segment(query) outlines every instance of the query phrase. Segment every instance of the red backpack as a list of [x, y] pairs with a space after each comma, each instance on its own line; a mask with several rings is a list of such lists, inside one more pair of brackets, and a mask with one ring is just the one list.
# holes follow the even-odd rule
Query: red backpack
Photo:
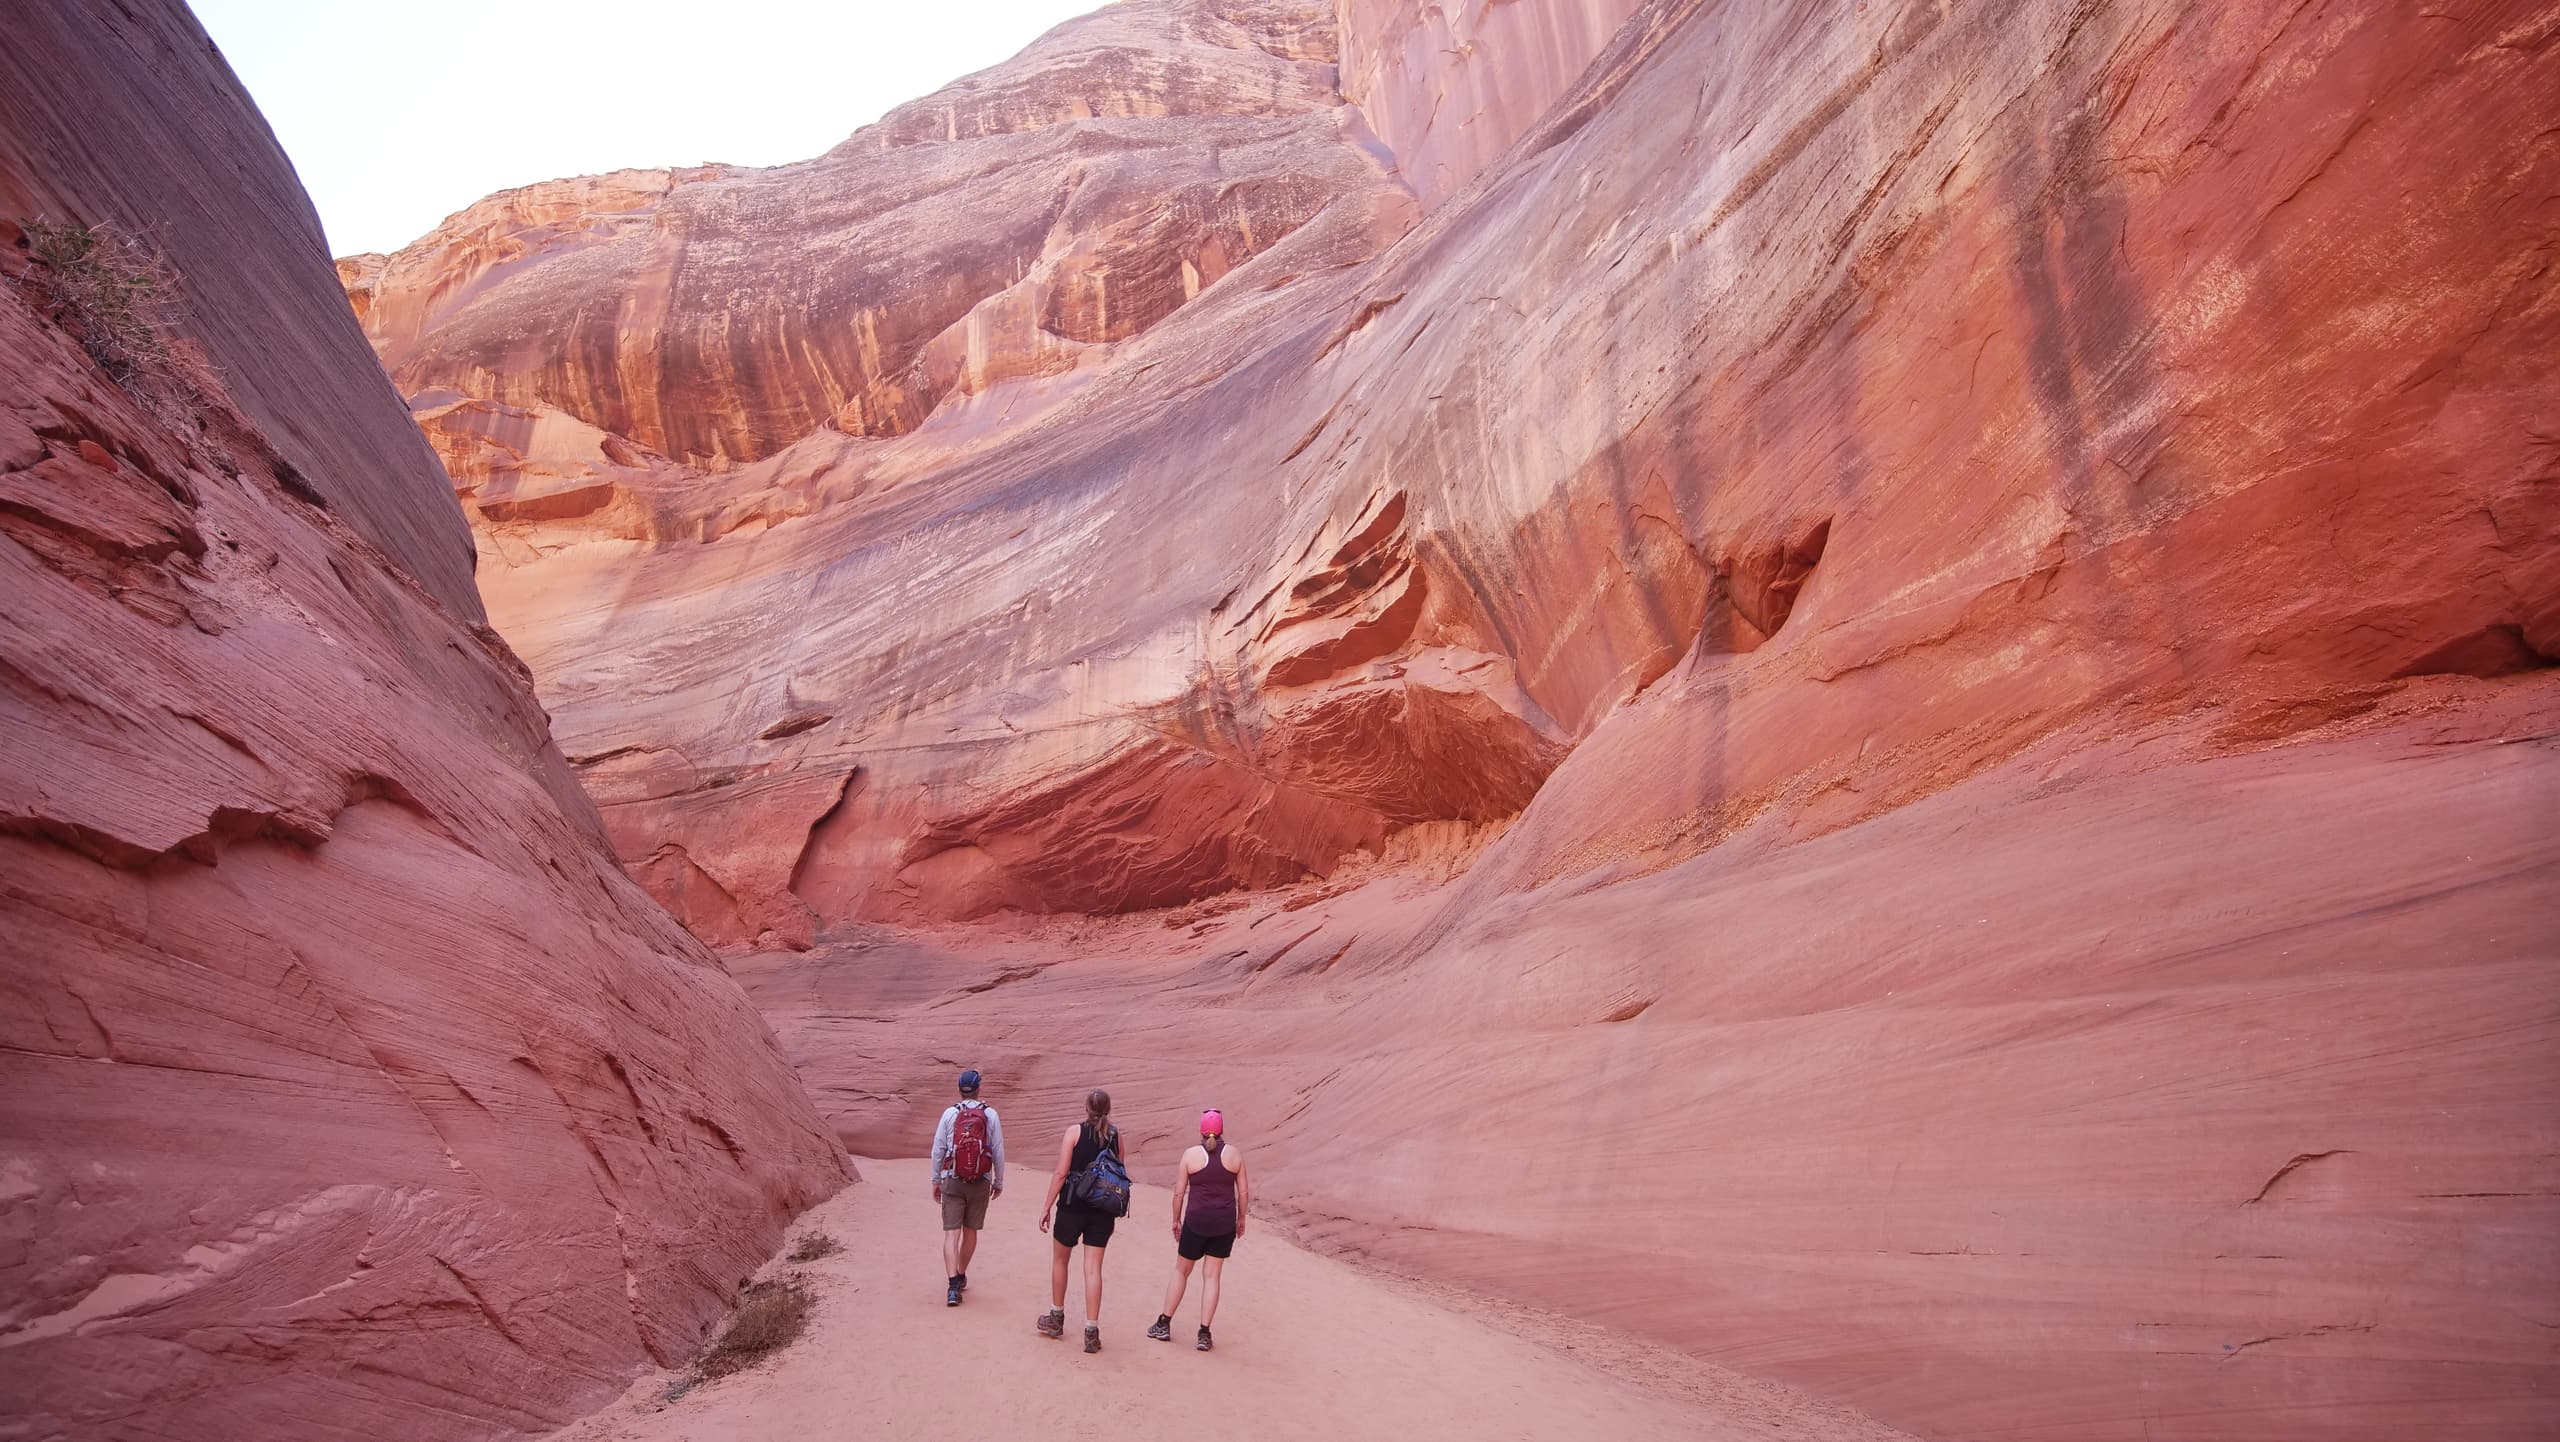
[[964, 1181], [981, 1179], [989, 1174], [992, 1165], [987, 1112], [983, 1104], [976, 1102], [957, 1103], [950, 1162], [953, 1176]]

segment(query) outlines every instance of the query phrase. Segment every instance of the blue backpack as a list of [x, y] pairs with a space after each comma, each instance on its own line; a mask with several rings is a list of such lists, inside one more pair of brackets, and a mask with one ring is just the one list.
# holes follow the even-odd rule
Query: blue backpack
[[1072, 1178], [1069, 1185], [1070, 1200], [1080, 1208], [1111, 1217], [1121, 1217], [1127, 1215], [1131, 1197], [1131, 1182], [1124, 1165], [1117, 1153], [1117, 1131], [1115, 1127], [1105, 1139], [1103, 1147], [1092, 1164]]

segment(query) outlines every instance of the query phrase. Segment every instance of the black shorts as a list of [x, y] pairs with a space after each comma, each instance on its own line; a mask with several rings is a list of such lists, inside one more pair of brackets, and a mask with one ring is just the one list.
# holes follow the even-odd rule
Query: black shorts
[[1061, 1197], [1053, 1218], [1052, 1237], [1058, 1245], [1072, 1247], [1080, 1244], [1099, 1249], [1107, 1246], [1119, 1218], [1073, 1205]]
[[1178, 1235], [1178, 1255], [1185, 1260], [1198, 1260], [1204, 1256], [1224, 1259], [1230, 1257], [1235, 1238], [1232, 1233], [1221, 1235], [1204, 1235], [1185, 1228]]

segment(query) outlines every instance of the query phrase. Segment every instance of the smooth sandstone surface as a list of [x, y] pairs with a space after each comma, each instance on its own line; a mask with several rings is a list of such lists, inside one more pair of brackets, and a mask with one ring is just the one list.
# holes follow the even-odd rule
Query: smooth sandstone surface
[[[1126, 336], [1077, 341], [993, 314], [937, 337], [1001, 380], [946, 389], [899, 435], [807, 419], [762, 461], [708, 472], [579, 398], [614, 376], [582, 370], [548, 399], [456, 378], [412, 394], [479, 522], [487, 600], [528, 662], [627, 864], [699, 934], [804, 945], [828, 922], [1146, 908], [1323, 873], [1413, 827], [1495, 826], [1542, 800], [1491, 860], [1524, 881], [1630, 854], [1686, 854], [1783, 797], [1841, 824], [1918, 797], [2055, 732], [2244, 700], [2271, 736], [2340, 712], [2409, 673], [2530, 670], [2558, 650], [2548, 451], [2533, 438], [2552, 323], [2533, 188], [2549, 170], [2538, 9], [2456, 23], [2384, 15], [2028, 6], [1869, 14], [1652, 9], [1630, 24], [1485, 194], [1419, 224], [1341, 104], [1279, 120], [1341, 185], [1274, 244]], [[716, 182], [805, 200], [821, 172], [856, 198], [926, 171], [981, 178], [908, 205], [901, 254], [975, 245], [982, 196], [1007, 196], [1051, 155], [1108, 146], [1134, 196], [1163, 196], [1233, 115], [1080, 120], [943, 142], [851, 142], [820, 162]], [[546, 306], [619, 313], [622, 279], [583, 291], [600, 246], [546, 242], [466, 310], [473, 324], [549, 337]], [[763, 294], [851, 283], [794, 232], [764, 247], [737, 231], [720, 248]], [[720, 387], [682, 390], [686, 428], [730, 425], [741, 415]], [[1038, 217], [1049, 253], [1088, 246], [1065, 214]], [[2478, 144], [2446, 150], [2439, 116], [2475, 115]], [[452, 227], [389, 262], [428, 274]], [[666, 324], [734, 329], [736, 311], [712, 305]], [[363, 294], [381, 336], [388, 281]], [[1659, 684], [1683, 704], [1625, 707]], [[2384, 194], [2341, 176], [2407, 176]]]
[[2558, 987], [2558, 689], [2549, 677], [2525, 689], [2435, 682], [2381, 715], [2295, 745], [2223, 756], [2170, 728], [2097, 750], [2040, 750], [1890, 815], [1810, 840], [1775, 816], [1717, 850], [1644, 877], [1580, 876], [1511, 896], [1398, 870], [1171, 913], [921, 932], [866, 928], [815, 951], [744, 959], [740, 973], [848, 1142], [874, 1152], [928, 1133], [956, 1061], [983, 1067], [1010, 1135], [1049, 1135], [1100, 1084], [1142, 1159], [1170, 1155], [1203, 1105], [1217, 1105], [1258, 1169], [1257, 1208], [1315, 1248], [1569, 1312], [1852, 1407], [1926, 1438], [2538, 1438], [2559, 1418], [2547, 1300], [2560, 1282]]
[[[339, 298], [309, 277], [329, 260], [317, 217], [265, 122], [182, 5], [114, 7], [8, 0], [0, 5], [0, 153], [0, 215], [115, 226], [148, 237], [185, 281], [176, 297], [186, 329], [273, 449], [361, 535], [390, 554], [443, 607], [468, 620], [482, 619], [468, 538], [437, 491], [433, 458], [400, 421], [397, 399], [372, 372], [362, 337], [343, 324]], [[165, 73], [172, 84], [134, 84], [130, 77]], [[220, 81], [178, 82], [201, 74]]]
[[[628, 880], [555, 746], [523, 665], [480, 619], [450, 491], [338, 302], [315, 223], [262, 123], [185, 9], [170, 5], [10, 7], [0, 76], [0, 735], [0, 1434], [33, 1438], [474, 1439], [543, 1432], [614, 1396], [636, 1371], [684, 1357], [793, 1215], [843, 1184], [845, 1164], [769, 1031], [713, 954]], [[18, 224], [36, 210], [62, 222], [110, 223], [162, 250], [183, 292], [174, 361], [120, 385], [85, 354]]]
[[1436, 208], [1460, 191], [1544, 116], [1641, 5], [1641, 0], [1444, 0], [1337, 0], [1340, 29], [1340, 87], [1398, 159], [1399, 172], [1426, 207]]
[[[1308, 1239], [1626, 1326], [1941, 1438], [2537, 1436], [2555, 1426], [2554, 973], [2550, 664], [2560, 653], [2560, 473], [2552, 448], [2560, 5], [1650, 3], [1579, 67], [1503, 37], [1583, 35], [1608, 17], [1583, 6], [1208, 5], [1114, 6], [799, 168], [562, 182], [525, 224], [477, 207], [402, 254], [341, 270], [475, 519], [484, 592], [632, 873], [704, 939], [768, 950], [743, 966], [843, 1134], [894, 1150], [955, 1065], [992, 1058], [1053, 1109], [1099, 1082], [1162, 1119], [1223, 1099], [1287, 1170], [1271, 1195]], [[1472, 55], [1384, 64], [1435, 24], [1476, 37]], [[1491, 78], [1486, 140], [1429, 119]]]

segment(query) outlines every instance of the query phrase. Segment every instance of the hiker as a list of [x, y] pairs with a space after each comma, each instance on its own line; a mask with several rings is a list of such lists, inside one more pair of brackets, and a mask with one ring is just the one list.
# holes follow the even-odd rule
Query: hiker
[[1219, 1303], [1222, 1269], [1236, 1239], [1244, 1232], [1250, 1192], [1242, 1153], [1224, 1142], [1222, 1112], [1211, 1108], [1200, 1119], [1201, 1142], [1185, 1152], [1173, 1197], [1173, 1228], [1177, 1241], [1177, 1261], [1162, 1312], [1145, 1335], [1154, 1340], [1171, 1341], [1172, 1316], [1178, 1313], [1194, 1264], [1205, 1260], [1203, 1303], [1195, 1350], [1212, 1350], [1211, 1324]]
[[960, 1099], [942, 1114], [933, 1140], [931, 1159], [933, 1194], [941, 1209], [947, 1279], [946, 1306], [960, 1306], [968, 1283], [967, 1270], [985, 1222], [989, 1204], [1003, 1189], [1004, 1153], [1001, 1125], [997, 1113], [977, 1098], [983, 1081], [980, 1072], [973, 1068], [961, 1072], [957, 1084]]
[[1087, 1353], [1100, 1352], [1099, 1320], [1104, 1252], [1119, 1217], [1127, 1213], [1129, 1184], [1121, 1133], [1109, 1121], [1111, 1101], [1107, 1092], [1097, 1089], [1087, 1094], [1085, 1119], [1062, 1133], [1058, 1164], [1038, 1224], [1053, 1239], [1052, 1306], [1035, 1324], [1042, 1336], [1062, 1339], [1065, 1325], [1064, 1311], [1072, 1249], [1084, 1245], [1085, 1322], [1082, 1349]]

